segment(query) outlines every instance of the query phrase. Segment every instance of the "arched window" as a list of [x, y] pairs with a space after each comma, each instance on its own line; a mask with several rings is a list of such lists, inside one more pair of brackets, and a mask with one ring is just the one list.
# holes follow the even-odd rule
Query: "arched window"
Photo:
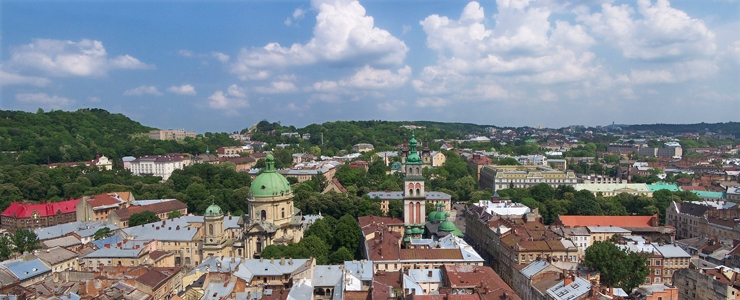
[[411, 188], [415, 187], [414, 186], [413, 183], [409, 183], [408, 187]]
[[420, 189], [416, 189], [416, 194], [420, 196], [421, 194], [420, 193]]
[[408, 215], [410, 223], [414, 223], [414, 205], [413, 203], [409, 203], [408, 205], [409, 215]]
[[417, 188], [415, 189], [420, 189], [421, 188], [421, 184], [420, 183], [416, 183], [415, 187]]
[[421, 215], [420, 211], [421, 209], [420, 202], [416, 202], [416, 223], [421, 223]]
[[419, 175], [421, 174], [420, 171], [419, 167], [416, 167], [416, 174]]
[[265, 210], [261, 210], [261, 220], [266, 220], [266, 212]]
[[413, 189], [409, 189], [409, 196], [412, 196], [413, 194]]
[[213, 226], [213, 224], [210, 224], [208, 225], [209, 229], [209, 235], [214, 235]]
[[285, 208], [282, 208], [281, 211], [281, 218], [285, 218]]

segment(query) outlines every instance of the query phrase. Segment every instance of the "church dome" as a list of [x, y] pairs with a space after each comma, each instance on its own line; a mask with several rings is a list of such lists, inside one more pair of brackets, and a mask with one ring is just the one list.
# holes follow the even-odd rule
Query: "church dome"
[[216, 216], [223, 215], [223, 212], [219, 206], [214, 203], [207, 208], [205, 212], [205, 216]]
[[439, 229], [439, 230], [449, 232], [451, 232], [457, 229], [453, 222], [449, 221], [444, 221], [440, 224]]
[[266, 166], [259, 176], [254, 179], [251, 184], [250, 191], [254, 197], [270, 197], [288, 195], [292, 193], [290, 185], [286, 178], [282, 175], [276, 172], [274, 165], [274, 158], [272, 154], [268, 154], [265, 161]]

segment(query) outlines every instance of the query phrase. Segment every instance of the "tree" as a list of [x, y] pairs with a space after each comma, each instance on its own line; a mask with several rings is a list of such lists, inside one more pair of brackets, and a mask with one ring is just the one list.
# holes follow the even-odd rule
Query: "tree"
[[356, 254], [362, 236], [362, 232], [356, 220], [351, 215], [347, 214], [340, 218], [338, 223], [333, 233], [334, 241], [333, 249], [337, 249], [344, 247], [354, 254]]
[[162, 221], [161, 220], [154, 212], [148, 211], [145, 211], [140, 213], [136, 213], [131, 216], [129, 220], [129, 227], [137, 226], [154, 222]]
[[307, 250], [311, 257], [314, 257], [316, 260], [316, 264], [328, 264], [328, 259], [329, 249], [327, 245], [319, 238], [313, 235], [303, 238], [299, 243], [301, 247]]
[[182, 216], [182, 214], [179, 210], [175, 210], [168, 213], [168, 219], [172, 219], [177, 218]]
[[23, 229], [19, 229], [10, 237], [15, 247], [15, 252], [21, 254], [35, 250], [41, 248], [38, 238], [34, 231]]
[[99, 229], [94, 233], [93, 239], [94, 237], [94, 240], [99, 240], [110, 236], [111, 234], [111, 229], [108, 227], [104, 227]]
[[354, 259], [353, 255], [348, 249], [344, 247], [340, 247], [340, 248], [329, 256], [329, 263], [332, 264], [342, 264], [346, 261], [350, 261]]
[[329, 245], [331, 245], [333, 241], [333, 232], [327, 220], [321, 219], [317, 219], [313, 224], [308, 227], [304, 233], [304, 237], [311, 236], [311, 235], [315, 236], [319, 238], [324, 242]]
[[642, 283], [649, 274], [650, 270], [647, 266], [647, 256], [631, 252], [622, 250], [610, 242], [606, 241], [597, 241], [586, 250], [584, 262], [586, 266], [592, 267], [597, 269], [601, 272], [600, 279], [600, 283], [605, 286], [622, 288], [628, 292]]
[[14, 247], [12, 243], [8, 237], [6, 236], [0, 236], [0, 260], [8, 260], [14, 251]]

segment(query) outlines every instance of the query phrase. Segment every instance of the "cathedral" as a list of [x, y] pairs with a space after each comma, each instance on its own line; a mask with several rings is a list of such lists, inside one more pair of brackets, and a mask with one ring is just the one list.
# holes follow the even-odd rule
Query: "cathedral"
[[272, 154], [268, 154], [266, 158], [266, 166], [259, 176], [254, 179], [251, 184], [248, 201], [249, 213], [243, 218], [244, 226], [244, 249], [245, 257], [257, 259], [262, 251], [267, 245], [297, 243], [303, 238], [302, 217], [301, 212], [293, 204], [293, 194], [290, 184], [284, 176], [276, 172], [274, 165], [274, 158]]

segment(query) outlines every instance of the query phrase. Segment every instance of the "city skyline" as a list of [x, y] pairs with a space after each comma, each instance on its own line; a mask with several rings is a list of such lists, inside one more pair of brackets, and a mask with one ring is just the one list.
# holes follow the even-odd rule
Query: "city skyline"
[[38, 108], [72, 110], [85, 107], [97, 107], [124, 114], [148, 126], [199, 131], [235, 131], [265, 120], [299, 127], [336, 120], [421, 120], [515, 126], [561, 127], [576, 124], [594, 125], [623, 124], [721, 122], [735, 120], [740, 103], [740, 32], [739, 3], [735, 1], [584, 1], [553, 1], [501, 0], [473, 2], [307, 1], [272, 2], [252, 1], [216, 2], [39, 2], [5, 1], [1, 4], [2, 34], [0, 56], [0, 109], [34, 111]]

